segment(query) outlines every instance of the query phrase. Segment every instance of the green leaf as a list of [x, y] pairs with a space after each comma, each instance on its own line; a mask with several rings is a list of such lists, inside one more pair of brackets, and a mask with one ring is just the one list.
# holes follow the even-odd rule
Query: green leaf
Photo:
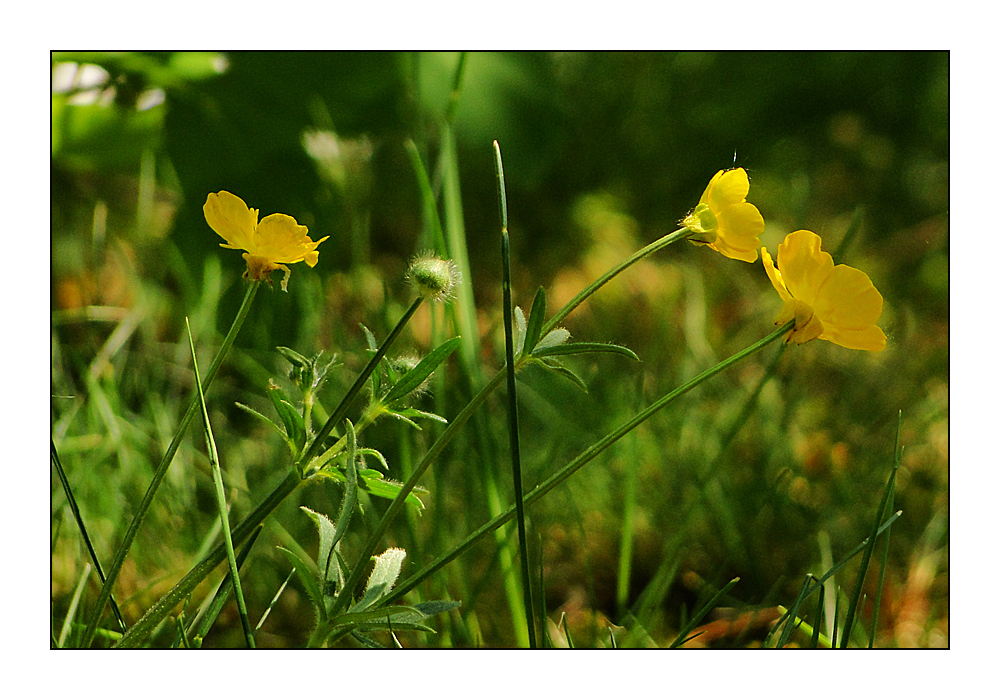
[[[374, 336], [369, 329], [362, 324], [359, 324], [365, 334], [369, 352], [373, 357], [378, 349], [378, 344]], [[381, 391], [381, 379], [377, 370], [371, 373], [370, 379], [372, 386], [372, 397], [378, 396]], [[386, 367], [389, 365], [383, 360], [380, 364]]]
[[548, 348], [563, 344], [569, 339], [570, 335], [569, 331], [564, 328], [556, 328], [551, 331], [542, 338], [533, 349], [532, 354], [537, 356], [539, 351]]
[[414, 419], [421, 418], [435, 421], [444, 424], [448, 423], [447, 419], [434, 413], [420, 410], [409, 406], [408, 408], [394, 412], [401, 416]]
[[285, 427], [287, 436], [295, 447], [293, 458], [299, 455], [304, 446], [306, 437], [304, 420], [287, 398], [283, 390], [271, 380], [267, 388], [268, 395]]
[[289, 559], [305, 589], [307, 595], [317, 611], [320, 620], [325, 619], [326, 613], [323, 597], [318, 585], [317, 578], [315, 570], [311, 567], [296, 554], [285, 548], [278, 545], [278, 549]]
[[319, 532], [319, 544], [317, 560], [317, 583], [324, 592], [328, 590], [326, 583], [338, 584], [342, 583], [343, 576], [336, 558], [333, 553], [337, 542], [340, 538], [338, 529], [326, 515], [312, 510], [305, 506], [300, 506], [301, 510], [307, 514], [315, 523]]
[[585, 392], [583, 393], [588, 393], [587, 387], [584, 381], [574, 372], [557, 360], [553, 359], [541, 360], [537, 363], [549, 370], [561, 375], [575, 384]]
[[[368, 477], [362, 474], [363, 488], [371, 495], [392, 500], [398, 495], [402, 487], [401, 483], [384, 478], [382, 475], [375, 472], [379, 477]], [[416, 507], [420, 512], [425, 508], [417, 493], [427, 493], [426, 489], [415, 487], [412, 492], [408, 494], [405, 500], [408, 505]]]
[[387, 405], [401, 398], [419, 386], [454, 350], [460, 342], [460, 337], [455, 337], [446, 341], [433, 350], [418, 363], [416, 367], [407, 372], [388, 392], [383, 401]]
[[622, 355], [638, 361], [639, 357], [631, 350], [623, 346], [605, 343], [582, 342], [562, 344], [537, 350], [532, 354], [536, 357], [542, 357], [556, 355], [568, 355], [588, 353], [609, 353]]
[[351, 611], [356, 612], [365, 610], [377, 600], [390, 591], [398, 578], [406, 552], [400, 548], [390, 548], [381, 554], [375, 557], [375, 565], [367, 583], [365, 591], [360, 601], [352, 607]]
[[540, 286], [533, 301], [528, 321], [523, 344], [523, 352], [530, 354], [535, 348], [538, 343], [543, 325], [546, 308], [546, 296], [543, 287]]
[[304, 369], [310, 366], [310, 360], [299, 353], [289, 348], [282, 346], [277, 346], [276, 350], [294, 366], [300, 369]]

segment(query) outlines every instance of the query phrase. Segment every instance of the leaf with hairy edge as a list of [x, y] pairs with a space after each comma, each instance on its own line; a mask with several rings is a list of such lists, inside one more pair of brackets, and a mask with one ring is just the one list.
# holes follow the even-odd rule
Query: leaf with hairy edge
[[400, 548], [390, 548], [375, 558], [375, 565], [367, 583], [366, 588], [361, 600], [351, 608], [352, 613], [365, 610], [377, 600], [390, 591], [398, 578], [406, 552]]
[[558, 345], [537, 350], [533, 353], [535, 357], [543, 357], [555, 355], [568, 355], [588, 353], [609, 353], [622, 355], [638, 361], [640, 358], [631, 350], [626, 347], [618, 345], [603, 343], [581, 342]]
[[460, 342], [460, 337], [454, 337], [443, 343], [433, 350], [426, 356], [412, 369], [407, 372], [389, 391], [383, 400], [384, 404], [389, 405], [394, 401], [401, 398], [418, 387], [454, 350]]

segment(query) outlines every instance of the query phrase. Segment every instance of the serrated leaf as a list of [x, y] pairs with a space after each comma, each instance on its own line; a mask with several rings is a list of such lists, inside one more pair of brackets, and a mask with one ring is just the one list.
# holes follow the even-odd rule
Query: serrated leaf
[[426, 378], [453, 352], [460, 342], [460, 337], [454, 337], [444, 342], [425, 356], [414, 368], [410, 370], [392, 387], [384, 398], [383, 402], [386, 406], [401, 398], [421, 385]]
[[544, 325], [544, 318], [546, 310], [546, 296], [543, 287], [540, 286], [533, 301], [527, 324], [523, 346], [523, 352], [530, 354], [538, 344], [542, 328]]
[[316, 572], [294, 552], [283, 547], [279, 546], [277, 548], [286, 556], [295, 570], [305, 589], [307, 595], [314, 606], [321, 620], [325, 618], [326, 612], [321, 591], [317, 582]]
[[589, 353], [608, 353], [622, 355], [639, 362], [639, 357], [627, 347], [606, 343], [579, 342], [562, 344], [537, 350], [532, 354], [536, 357], [543, 357], [555, 355], [569, 355]]
[[384, 595], [390, 592], [399, 575], [406, 552], [400, 548], [390, 548], [381, 554], [375, 557], [375, 564], [361, 600], [350, 609], [354, 612], [363, 611]]
[[584, 393], [589, 393], [585, 382], [573, 371], [557, 360], [553, 359], [539, 359], [538, 364], [568, 379], [584, 391]]

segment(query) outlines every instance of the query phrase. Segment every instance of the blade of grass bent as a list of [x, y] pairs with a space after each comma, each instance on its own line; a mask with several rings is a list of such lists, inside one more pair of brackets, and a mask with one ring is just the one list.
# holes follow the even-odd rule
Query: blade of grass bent
[[501, 218], [501, 243], [503, 311], [505, 335], [506, 370], [508, 401], [508, 420], [512, 470], [519, 541], [522, 587], [525, 604], [525, 611], [530, 648], [537, 648], [534, 618], [534, 608], [530, 581], [520, 455], [514, 354], [513, 317], [510, 262], [510, 245], [507, 224], [507, 210], [501, 153], [498, 142], [494, 141], [498, 186], [498, 194]]
[[[51, 442], [51, 460], [55, 468], [67, 498], [68, 503], [77, 523], [85, 544], [101, 583], [105, 582], [105, 576], [83, 520], [79, 507], [74, 496], [66, 474], [59, 458], [54, 442]], [[122, 632], [127, 629], [118, 606], [112, 595], [109, 599], [113, 612]]]
[[251, 629], [243, 595], [238, 566], [232, 540], [228, 510], [217, 449], [203, 392], [189, 320], [185, 319], [192, 358], [192, 362], [204, 426], [207, 452], [212, 471], [216, 499], [219, 510], [223, 537], [240, 618], [248, 648], [255, 648], [252, 629]]
[[[137, 534], [147, 514], [158, 489], [187, 429], [195, 415], [199, 406], [198, 392], [196, 391], [157, 469], [110, 567], [82, 641], [84, 649], [90, 646], [114, 584]], [[248, 314], [254, 298], [260, 286], [260, 282], [252, 282], [248, 287], [240, 308], [213, 362], [205, 376], [204, 384], [199, 386], [200, 391], [207, 393]]]

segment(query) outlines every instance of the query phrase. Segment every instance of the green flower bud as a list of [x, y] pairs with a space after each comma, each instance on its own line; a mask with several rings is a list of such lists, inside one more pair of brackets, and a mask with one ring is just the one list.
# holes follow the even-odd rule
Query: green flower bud
[[424, 297], [441, 301], [445, 301], [452, 298], [452, 293], [459, 280], [460, 276], [453, 262], [439, 258], [430, 253], [426, 253], [416, 257], [411, 263], [406, 277], [415, 285], [419, 294]]

